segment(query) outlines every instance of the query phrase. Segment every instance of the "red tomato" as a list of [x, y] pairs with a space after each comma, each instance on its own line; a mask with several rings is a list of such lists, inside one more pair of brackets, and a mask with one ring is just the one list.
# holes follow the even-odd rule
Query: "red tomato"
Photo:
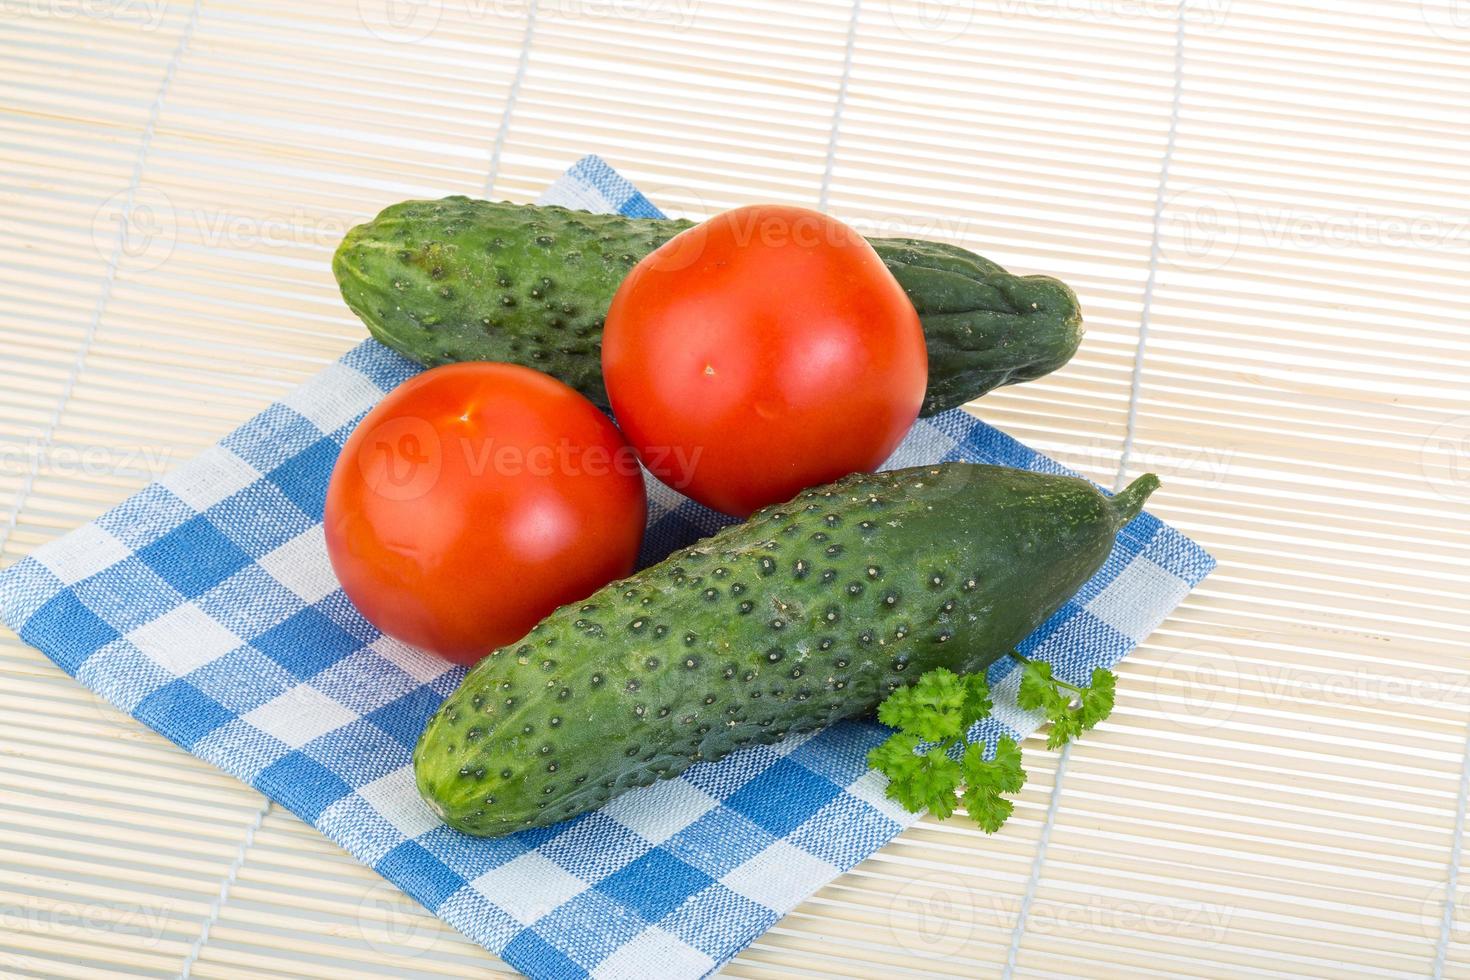
[[786, 206], [752, 206], [724, 213], [674, 238], [637, 265], [617, 292], [608, 315], [603, 343], [604, 378], [618, 422], [646, 465], [658, 478], [712, 508], [739, 516], [847, 474], [876, 468], [891, 454], [916, 419], [927, 385], [927, 356], [921, 324], [910, 300], [869, 244], [853, 229], [818, 212]]
[[326, 542], [331, 561], [345, 592], [364, 616], [387, 634], [468, 665], [518, 638], [558, 606], [581, 599], [633, 569], [647, 518], [645, 491], [635, 455], [606, 416], [573, 389], [537, 371], [509, 364], [465, 363], [436, 368], [403, 383], [370, 412], [349, 439], [332, 475], [325, 506]]

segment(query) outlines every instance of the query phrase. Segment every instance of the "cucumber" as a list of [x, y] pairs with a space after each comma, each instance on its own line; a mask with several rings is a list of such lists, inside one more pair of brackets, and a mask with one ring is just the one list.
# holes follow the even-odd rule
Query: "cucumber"
[[[560, 378], [606, 410], [609, 405], [601, 374], [600, 341], [604, 318], [619, 285], [636, 262], [693, 224], [452, 197], [437, 201], [407, 201], [386, 208], [373, 221], [351, 228], [335, 254], [333, 266], [344, 299], [378, 340], [426, 366], [469, 360], [505, 361], [533, 367]], [[929, 351], [929, 388], [922, 412], [927, 416], [959, 405], [1000, 386], [1038, 378], [1067, 364], [1081, 343], [1082, 318], [1075, 294], [1062, 282], [1044, 276], [1019, 277], [957, 246], [907, 239], [872, 239], [873, 246], [911, 298], [922, 320]]]
[[871, 712], [889, 693], [935, 667], [978, 672], [1012, 649], [1076, 592], [1105, 563], [1118, 531], [1137, 514], [1159, 481], [1150, 474], [1110, 500], [1086, 481], [978, 464], [950, 464], [851, 476], [770, 508], [544, 619], [521, 642], [496, 650], [478, 664], [432, 717], [413, 753], [417, 785], [426, 802], [451, 826], [468, 834], [494, 836], [557, 822], [603, 805], [614, 796], [751, 744], [766, 743]]

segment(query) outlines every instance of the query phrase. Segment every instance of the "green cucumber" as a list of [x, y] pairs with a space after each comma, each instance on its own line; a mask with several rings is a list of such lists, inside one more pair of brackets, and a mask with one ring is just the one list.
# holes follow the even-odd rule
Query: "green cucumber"
[[602, 805], [624, 791], [679, 774], [696, 762], [718, 760], [732, 751], [869, 713], [889, 693], [935, 667], [975, 673], [1003, 656], [1061, 606], [1103, 565], [1119, 530], [1138, 513], [1159, 482], [1150, 474], [1111, 499], [1083, 480], [977, 464], [953, 463], [845, 478], [768, 509], [544, 619], [522, 642], [496, 650], [477, 665], [431, 719], [413, 753], [418, 789], [447, 824], [472, 835], [495, 836], [561, 821]]
[[[621, 282], [635, 263], [693, 223], [449, 197], [438, 201], [408, 201], [388, 207], [372, 221], [350, 229], [334, 256], [334, 271], [344, 299], [378, 340], [426, 366], [469, 360], [513, 361], [559, 377], [606, 410], [608, 401], [601, 374], [600, 343], [604, 317]], [[927, 416], [959, 405], [1000, 386], [1035, 379], [1061, 368], [1075, 353], [1082, 337], [1082, 318], [1075, 293], [1055, 278], [1013, 276], [997, 265], [957, 246], [907, 239], [872, 239], [873, 246], [912, 300], [922, 320], [929, 351], [929, 387], [922, 413]]]

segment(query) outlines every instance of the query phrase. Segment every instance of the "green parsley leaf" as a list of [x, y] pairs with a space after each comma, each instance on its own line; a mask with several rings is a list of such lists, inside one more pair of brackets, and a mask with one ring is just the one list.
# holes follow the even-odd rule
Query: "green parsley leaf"
[[1116, 690], [1116, 677], [1111, 671], [1098, 667], [1092, 673], [1089, 688], [1082, 692], [1082, 707], [1080, 713], [1080, 721], [1083, 731], [1090, 730], [1110, 715], [1114, 707]]
[[1011, 737], [1003, 737], [997, 740], [993, 757], [986, 758], [986, 746], [982, 743], [975, 743], [968, 746], [961, 762], [966, 780], [972, 784], [983, 784], [992, 786], [1000, 792], [1009, 793], [1020, 792], [1028, 777], [1022, 766], [1022, 754], [1019, 744]]
[[978, 743], [969, 745], [961, 762], [967, 786], [962, 798], [967, 811], [986, 833], [996, 833], [1013, 812], [1013, 803], [1001, 794], [1018, 792], [1025, 784], [1026, 774], [1021, 765], [1021, 753], [1018, 744], [1011, 738], [1002, 738], [997, 741], [994, 757], [987, 760], [985, 746]]
[[901, 733], [894, 735], [870, 752], [868, 758], [870, 765], [890, 778], [885, 795], [897, 801], [912, 813], [927, 808], [941, 819], [949, 818], [956, 806], [956, 793], [961, 777], [961, 765], [944, 754], [943, 748], [935, 747], [922, 754], [916, 754], [921, 740], [915, 736]]
[[1048, 749], [1055, 750], [1069, 743], [1081, 733], [1076, 713], [1072, 711], [1064, 705], [1057, 712], [1047, 712], [1051, 723], [1048, 731], [1047, 744]]
[[1013, 813], [1013, 803], [992, 789], [982, 787], [968, 786], [962, 796], [962, 801], [968, 813], [986, 834], [993, 834], [998, 832]]
[[1116, 677], [1109, 671], [1100, 667], [1093, 671], [1089, 688], [1081, 688], [1055, 678], [1050, 665], [1013, 652], [1012, 657], [1022, 663], [1023, 671], [1018, 691], [1018, 703], [1023, 709], [1043, 711], [1052, 725], [1048, 733], [1048, 748], [1057, 749], [1094, 727], [1111, 713], [1115, 701]]
[[1026, 710], [1050, 709], [1058, 695], [1050, 664], [1022, 657], [1023, 670], [1017, 696], [1017, 702], [1020, 707]]
[[878, 716], [882, 723], [929, 741], [952, 739], [961, 735], [968, 726], [965, 716], [970, 685], [953, 672], [941, 667], [925, 673], [914, 685], [896, 690], [879, 706]]
[[979, 720], [989, 717], [993, 709], [993, 704], [987, 679], [983, 673], [966, 675], [963, 679], [965, 687], [965, 699], [962, 711], [963, 721], [962, 730], [966, 731]]

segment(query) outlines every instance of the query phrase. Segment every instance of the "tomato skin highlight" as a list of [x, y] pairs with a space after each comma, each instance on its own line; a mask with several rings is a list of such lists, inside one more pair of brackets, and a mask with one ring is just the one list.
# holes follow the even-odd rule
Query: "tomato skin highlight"
[[462, 363], [433, 369], [410, 379], [385, 397], [350, 436], [335, 467], [328, 490], [324, 517], [327, 552], [345, 593], [363, 615], [386, 634], [467, 665], [517, 639], [558, 606], [581, 599], [634, 569], [646, 521], [646, 494], [634, 453], [607, 417], [571, 387], [529, 368], [506, 364]]
[[728, 211], [675, 237], [636, 266], [613, 299], [603, 337], [604, 378], [618, 423], [650, 471], [664, 482], [716, 510], [742, 517], [765, 505], [785, 500], [807, 487], [880, 466], [918, 418], [927, 383], [927, 359], [922, 326], [912, 303], [868, 242], [848, 226], [819, 212], [787, 206], [759, 205]]

